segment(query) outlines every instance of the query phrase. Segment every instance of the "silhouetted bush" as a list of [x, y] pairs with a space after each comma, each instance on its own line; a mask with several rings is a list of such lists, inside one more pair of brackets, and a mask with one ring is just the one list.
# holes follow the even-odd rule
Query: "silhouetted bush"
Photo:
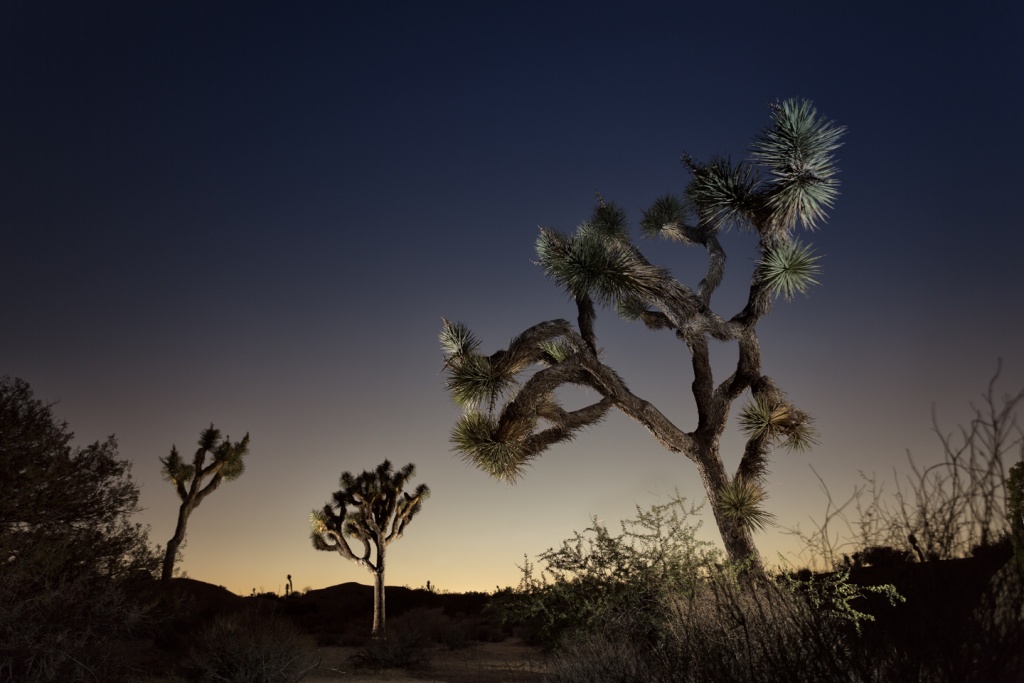
[[218, 615], [211, 623], [196, 634], [185, 663], [185, 669], [194, 680], [240, 683], [289, 683], [297, 680], [319, 663], [309, 638], [286, 618], [251, 608], [235, 613]]
[[350, 658], [350, 662], [356, 667], [378, 670], [397, 668], [410, 668], [423, 664], [426, 660], [426, 638], [420, 630], [407, 624], [393, 624], [384, 637], [373, 639]]
[[129, 639], [147, 620], [148, 604], [126, 589], [132, 581], [153, 575], [159, 559], [149, 546], [147, 529], [130, 521], [138, 509], [138, 488], [130, 476], [130, 462], [118, 458], [114, 436], [82, 448], [72, 447], [73, 433], [53, 415], [52, 406], [36, 399], [26, 381], [0, 376], [0, 523], [0, 680], [21, 682], [95, 680], [117, 681], [129, 675], [117, 650], [122, 640]]

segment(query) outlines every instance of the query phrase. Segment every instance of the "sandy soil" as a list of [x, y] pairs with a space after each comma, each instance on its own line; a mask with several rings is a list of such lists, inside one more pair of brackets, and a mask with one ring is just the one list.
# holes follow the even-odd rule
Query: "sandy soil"
[[332, 683], [340, 680], [353, 682], [414, 681], [425, 683], [528, 683], [541, 681], [544, 671], [544, 655], [536, 648], [524, 644], [515, 638], [499, 643], [479, 643], [464, 649], [451, 651], [439, 648], [429, 650], [426, 664], [411, 670], [386, 670], [378, 672], [352, 668], [348, 660], [356, 649], [339, 647], [321, 648], [323, 661], [318, 669], [303, 678], [304, 683]]
[[[379, 671], [353, 668], [348, 659], [357, 652], [357, 648], [345, 647], [325, 647], [318, 649], [323, 662], [302, 679], [302, 683], [336, 683], [343, 681], [350, 683], [416, 682], [425, 683], [540, 683], [545, 671], [545, 656], [536, 648], [523, 644], [520, 640], [511, 638], [501, 643], [477, 643], [468, 648], [452, 651], [436, 646], [427, 650], [425, 663], [411, 670], [395, 669]], [[180, 679], [147, 678], [146, 683], [180, 683]]]

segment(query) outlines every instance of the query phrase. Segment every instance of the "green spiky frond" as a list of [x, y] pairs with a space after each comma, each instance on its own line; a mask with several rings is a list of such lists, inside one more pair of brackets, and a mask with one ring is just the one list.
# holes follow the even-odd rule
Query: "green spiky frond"
[[799, 240], [786, 240], [774, 246], [766, 248], [757, 269], [757, 276], [765, 283], [776, 297], [781, 294], [787, 301], [791, 301], [796, 293], [806, 295], [809, 287], [819, 283], [814, 277], [820, 273], [819, 256], [814, 255], [813, 248], [803, 245]]
[[694, 174], [685, 191], [685, 207], [693, 211], [698, 218], [700, 225], [716, 232], [734, 225], [745, 228], [749, 223], [750, 212], [756, 207], [753, 191], [758, 180], [752, 166], [746, 162], [734, 166], [727, 158], [713, 158], [709, 163], [699, 164], [689, 159], [685, 160]]
[[249, 442], [248, 434], [240, 441], [232, 443], [227, 436], [214, 453], [215, 460], [221, 464], [220, 471], [224, 479], [230, 481], [238, 478], [244, 473], [245, 467], [244, 456], [248, 454]]
[[774, 522], [774, 515], [764, 510], [762, 506], [766, 496], [761, 488], [757, 483], [739, 477], [721, 487], [717, 494], [717, 507], [720, 513], [738, 525], [753, 531], [763, 531]]
[[456, 404], [464, 408], [475, 408], [483, 404], [492, 405], [517, 385], [514, 375], [510, 375], [500, 364], [492, 363], [490, 359], [476, 354], [461, 356], [458, 361], [450, 364], [449, 373], [445, 380], [445, 385]]
[[628, 221], [625, 211], [613, 203], [605, 201], [599, 197], [598, 202], [588, 223], [591, 229], [606, 237], [625, 240], [628, 236]]
[[661, 312], [649, 309], [642, 301], [631, 297], [626, 297], [619, 300], [616, 305], [616, 312], [624, 320], [642, 322], [648, 329], [657, 330], [674, 327], [670, 320]]
[[769, 437], [779, 434], [783, 431], [790, 418], [790, 405], [784, 402], [774, 403], [760, 397], [757, 397], [742, 408], [739, 418], [740, 428], [742, 432], [750, 438]]
[[833, 153], [841, 144], [840, 140], [846, 128], [820, 117], [810, 101], [790, 99], [772, 106], [772, 123], [752, 146], [752, 160], [769, 168], [772, 177], [771, 182], [774, 186], [767, 199], [767, 205], [779, 226], [789, 232], [799, 223], [811, 230], [826, 217], [826, 210], [831, 208], [838, 193], [838, 172]]
[[314, 509], [309, 516], [310, 525], [313, 533], [318, 537], [319, 537], [327, 531], [329, 527], [329, 519], [323, 510], [318, 510]]
[[440, 345], [446, 358], [462, 356], [474, 353], [481, 343], [466, 325], [460, 322], [451, 323], [444, 318], [442, 330], [439, 336]]
[[203, 450], [208, 451], [214, 450], [221, 439], [221, 432], [217, 429], [211, 423], [210, 427], [202, 430], [198, 442], [199, 447]]
[[493, 477], [514, 484], [521, 476], [528, 460], [523, 451], [523, 439], [529, 430], [506, 430], [502, 433], [496, 420], [483, 413], [477, 412], [469, 412], [462, 415], [453, 430], [450, 439], [455, 449], [464, 459]]
[[685, 208], [683, 202], [673, 195], [666, 195], [655, 200], [649, 208], [643, 211], [640, 227], [645, 236], [652, 237], [658, 235], [669, 236], [679, 240], [682, 233], [674, 229], [683, 224], [685, 213]]
[[666, 275], [663, 269], [647, 264], [627, 242], [607, 236], [589, 224], [583, 224], [571, 238], [552, 230], [542, 229], [536, 245], [538, 259], [548, 276], [574, 296], [589, 295], [597, 302], [610, 305], [618, 299], [629, 296], [652, 296], [660, 294]]
[[163, 478], [176, 486], [184, 484], [193, 477], [195, 470], [193, 466], [183, 462], [177, 449], [173, 445], [170, 454], [165, 458], [160, 458]]
[[740, 429], [749, 438], [765, 438], [789, 450], [798, 451], [807, 450], [817, 443], [816, 433], [811, 425], [813, 421], [811, 417], [791, 404], [784, 401], [773, 402], [760, 396], [744, 405], [739, 416]]
[[812, 418], [805, 413], [800, 412], [794, 419], [795, 425], [786, 435], [785, 439], [781, 445], [789, 451], [802, 452], [808, 451], [819, 444], [818, 435], [817, 431], [812, 427]]
[[540, 350], [543, 361], [550, 365], [561, 362], [567, 359], [577, 351], [564, 339], [556, 339], [554, 340], [546, 340], [540, 343]]

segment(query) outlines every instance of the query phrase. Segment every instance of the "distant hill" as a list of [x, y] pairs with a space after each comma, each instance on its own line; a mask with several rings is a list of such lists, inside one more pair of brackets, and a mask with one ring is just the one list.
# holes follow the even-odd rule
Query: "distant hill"
[[[166, 585], [156, 582], [150, 587], [160, 595], [161, 600], [169, 600], [176, 604], [187, 621], [205, 621], [217, 614], [234, 612], [252, 606], [290, 616], [308, 632], [348, 630], [353, 624], [370, 624], [373, 612], [373, 586], [350, 582], [284, 597], [269, 593], [254, 596], [240, 596], [223, 587], [190, 578], [175, 578]], [[440, 593], [400, 586], [387, 586], [386, 591], [386, 613], [390, 620], [414, 609], [435, 610], [451, 616], [471, 616], [481, 614], [491, 597], [484, 593]]]

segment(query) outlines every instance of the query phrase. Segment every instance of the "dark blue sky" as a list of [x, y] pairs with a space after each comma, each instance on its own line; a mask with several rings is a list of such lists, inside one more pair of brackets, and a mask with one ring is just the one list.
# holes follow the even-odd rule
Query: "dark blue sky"
[[[703, 496], [692, 468], [625, 419], [613, 419], [568, 447], [556, 448], [515, 488], [494, 484], [448, 453], [447, 433], [458, 414], [443, 391], [437, 335], [442, 316], [470, 323], [492, 351], [533, 322], [574, 315], [569, 301], [531, 262], [538, 224], [569, 231], [588, 216], [597, 190], [636, 218], [653, 199], [686, 184], [680, 155], [742, 157], [776, 99], [805, 96], [849, 131], [839, 155], [843, 191], [827, 225], [810, 237], [824, 256], [821, 286], [789, 305], [780, 305], [761, 328], [765, 371], [817, 418], [823, 444], [809, 455], [780, 455], [769, 479], [770, 504], [786, 526], [824, 509], [809, 463], [845, 492], [861, 470], [890, 473], [910, 447], [923, 458], [938, 451], [928, 423], [933, 402], [951, 429], [1003, 359], [1006, 391], [1024, 386], [1022, 302], [1024, 103], [1024, 11], [1018, 3], [727, 3], [716, 7], [669, 3], [321, 3], [37, 2], [0, 2], [0, 255], [0, 372], [26, 378], [86, 442], [117, 432], [123, 456], [133, 459], [155, 541], [170, 537], [176, 503], [156, 464], [173, 443], [186, 449], [211, 420], [235, 437], [253, 433], [249, 472], [210, 498], [193, 516], [184, 567], [191, 575], [246, 593], [252, 584], [274, 591], [289, 572], [300, 586], [370, 578], [355, 566], [308, 549], [306, 514], [329, 495], [340, 471], [413, 460], [436, 494], [395, 552], [391, 582], [485, 589], [515, 581], [515, 563], [585, 526], [592, 513], [612, 521], [679, 489], [697, 501]], [[631, 387], [691, 429], [689, 360], [674, 342], [625, 325], [600, 316], [598, 338]], [[744, 236], [732, 234], [722, 313], [734, 312], [754, 255]], [[703, 271], [701, 254], [642, 240], [644, 252], [692, 286]], [[785, 538], [771, 531], [759, 541], [768, 553]], [[723, 371], [735, 349], [721, 348]]]

